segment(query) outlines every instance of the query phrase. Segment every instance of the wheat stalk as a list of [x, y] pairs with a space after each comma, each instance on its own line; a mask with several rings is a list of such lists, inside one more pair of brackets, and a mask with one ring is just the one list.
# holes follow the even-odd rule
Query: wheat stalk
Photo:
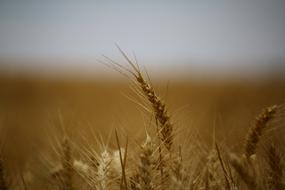
[[128, 186], [126, 174], [125, 168], [126, 169], [127, 152], [128, 142], [128, 138], [127, 141], [125, 148], [126, 148], [124, 152], [124, 154], [123, 156], [122, 150], [120, 144], [119, 138], [116, 129], [115, 131], [116, 141], [117, 143], [119, 155], [118, 155], [119, 157], [121, 169], [121, 174], [122, 176], [120, 185], [120, 189], [123, 189], [123, 186], [125, 190], [129, 189], [128, 188]]
[[226, 184], [226, 189], [230, 190], [231, 188], [231, 183], [229, 177], [228, 171], [227, 170], [223, 159], [221, 155], [220, 150], [217, 143], [215, 145], [217, 153], [218, 158], [222, 168]]

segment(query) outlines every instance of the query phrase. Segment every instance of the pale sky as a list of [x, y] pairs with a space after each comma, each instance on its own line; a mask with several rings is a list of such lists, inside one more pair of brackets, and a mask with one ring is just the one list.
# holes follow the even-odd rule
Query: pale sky
[[190, 0], [186, 1], [180, 0], [143, 1], [131, 0], [127, 1], [111, 0], [52, 0], [48, 1], [40, 0], [0, 0], [0, 58], [17, 58], [58, 59], [93, 60], [100, 58], [102, 53], [117, 60], [119, 54], [113, 43], [117, 43], [129, 53], [135, 52], [138, 58], [143, 61], [145, 65], [164, 64], [169, 66], [202, 63], [207, 67], [221, 65], [234, 66], [251, 63], [262, 64], [267, 61], [278, 60], [285, 60], [285, 0]]

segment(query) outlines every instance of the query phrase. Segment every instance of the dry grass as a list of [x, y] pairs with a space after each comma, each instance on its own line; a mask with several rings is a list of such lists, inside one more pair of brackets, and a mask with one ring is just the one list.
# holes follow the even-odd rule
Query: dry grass
[[[129, 135], [128, 131], [119, 130], [117, 125], [113, 137], [98, 133], [92, 134], [87, 130], [74, 130], [65, 120], [65, 132], [57, 141], [53, 141], [51, 147], [60, 146], [55, 155], [51, 148], [43, 146], [32, 154], [30, 159], [26, 159], [24, 167], [15, 168], [5, 164], [1, 158], [0, 163], [0, 189], [40, 189], [58, 189], [63, 190], [92, 189], [106, 190], [110, 189], [135, 190], [168, 190], [175, 189], [184, 190], [188, 189], [195, 190], [215, 190], [220, 189], [224, 190], [247, 189], [251, 190], [276, 189], [285, 189], [284, 163], [283, 159], [284, 143], [273, 144], [274, 135], [269, 134], [280, 133], [280, 123], [284, 123], [283, 116], [283, 106], [272, 106], [264, 109], [245, 135], [245, 144], [243, 152], [239, 153], [240, 149], [232, 148], [232, 144], [227, 144], [215, 137], [211, 149], [207, 148], [207, 142], [195, 135], [195, 130], [190, 129], [191, 137], [175, 131], [180, 130], [169, 111], [164, 100], [154, 89], [153, 85], [142, 72], [137, 64], [133, 62], [121, 51], [131, 68], [125, 67], [108, 59], [111, 66], [129, 77], [133, 83], [133, 89], [139, 98], [136, 103], [144, 110], [150, 119], [146, 119], [149, 123], [145, 125], [146, 138], [143, 142], [140, 137], [136, 138]], [[46, 164], [46, 160], [52, 162], [53, 166]], [[22, 178], [15, 177], [14, 173], [19, 174]], [[35, 147], [34, 143], [24, 145]], [[37, 157], [37, 155], [50, 155], [45, 157]], [[12, 179], [12, 187], [7, 179]], [[184, 138], [192, 138], [191, 143], [187, 143], [189, 139]], [[227, 134], [224, 128], [223, 135]], [[106, 116], [110, 121], [110, 115]]]

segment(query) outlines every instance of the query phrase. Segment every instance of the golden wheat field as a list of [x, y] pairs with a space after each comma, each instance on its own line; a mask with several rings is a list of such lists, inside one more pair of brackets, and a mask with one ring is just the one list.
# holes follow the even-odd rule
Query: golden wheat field
[[15, 77], [3, 76], [0, 81], [1, 91], [0, 95], [1, 147], [0, 174], [0, 189], [58, 189], [62, 190], [93, 189], [105, 190], [110, 189], [150, 190], [179, 189], [206, 189], [285, 189], [284, 162], [284, 117], [285, 83], [281, 80], [268, 80], [256, 82], [238, 81], [211, 82], [183, 81], [171, 83], [161, 80], [149, 81], [144, 73], [138, 67], [130, 63], [131, 72], [125, 71], [129, 79], [94, 80], [90, 79], [48, 79], [23, 76]]
[[285, 190], [285, 4], [285, 0], [149, 0], [4, 0], [0, 0], [0, 190]]

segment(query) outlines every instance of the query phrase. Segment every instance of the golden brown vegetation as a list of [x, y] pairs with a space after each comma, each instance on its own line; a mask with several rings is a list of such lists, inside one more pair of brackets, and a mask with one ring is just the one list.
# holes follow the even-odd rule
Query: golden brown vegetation
[[[60, 124], [64, 131], [54, 136], [47, 132], [47, 138], [54, 139], [49, 146], [37, 139], [32, 139], [43, 144], [28, 143], [24, 146], [32, 146], [33, 151], [29, 152], [32, 158], [26, 158], [25, 166], [16, 168], [4, 163], [7, 162], [5, 149], [1, 149], [0, 160], [0, 189], [56, 189], [63, 190], [94, 189], [105, 190], [109, 189], [136, 190], [165, 190], [170, 189], [189, 190], [213, 190], [220, 189], [225, 190], [248, 189], [252, 190], [275, 189], [285, 189], [284, 162], [283, 158], [284, 150], [282, 139], [278, 140], [277, 136], [272, 133], [282, 133], [280, 123], [283, 119], [284, 105], [267, 107], [257, 117], [254, 124], [249, 128], [249, 132], [245, 134], [243, 150], [226, 145], [224, 141], [219, 141], [215, 135], [211, 144], [211, 149], [206, 148], [208, 142], [194, 136], [196, 131], [190, 129], [191, 136], [179, 133], [179, 126], [173, 121], [173, 117], [168, 110], [168, 108], [151, 83], [143, 74], [137, 64], [132, 62], [122, 51], [131, 68], [124, 67], [114, 62], [110, 63], [112, 67], [127, 75], [133, 82], [133, 88], [138, 97], [137, 104], [148, 113], [150, 123], [145, 125], [144, 140], [130, 136], [126, 131], [117, 132], [118, 126], [110, 138], [106, 135], [95, 134], [92, 141], [82, 130], [87, 128], [82, 128], [73, 131], [71, 127], [66, 125], [66, 121], [61, 120]], [[3, 130], [1, 137], [6, 136], [3, 146], [7, 146], [6, 140], [12, 132]], [[193, 138], [190, 143], [187, 139], [180, 138]], [[41, 134], [36, 130], [36, 136]]]

